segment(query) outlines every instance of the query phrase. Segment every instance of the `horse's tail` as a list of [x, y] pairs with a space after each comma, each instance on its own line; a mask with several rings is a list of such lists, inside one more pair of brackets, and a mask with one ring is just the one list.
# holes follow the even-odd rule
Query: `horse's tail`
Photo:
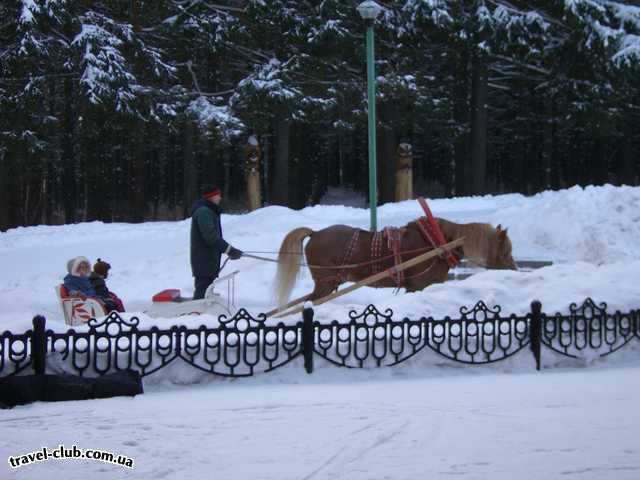
[[303, 255], [302, 247], [304, 238], [311, 236], [314, 232], [311, 228], [302, 227], [293, 230], [287, 234], [282, 243], [279, 251], [277, 272], [275, 286], [275, 294], [279, 306], [283, 305], [287, 302], [292, 291], [298, 276]]

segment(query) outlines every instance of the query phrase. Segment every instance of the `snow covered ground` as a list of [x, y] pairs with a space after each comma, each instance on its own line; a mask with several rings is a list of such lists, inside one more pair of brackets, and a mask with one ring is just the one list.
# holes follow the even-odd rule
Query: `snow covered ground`
[[[243, 380], [221, 380], [176, 364], [145, 379], [146, 393], [140, 397], [54, 404], [36, 404], [0, 412], [0, 458], [59, 445], [110, 450], [135, 458], [135, 470], [89, 461], [44, 462], [12, 471], [5, 462], [0, 478], [70, 478], [371, 479], [448, 478], [453, 475], [471, 479], [640, 479], [640, 412], [637, 407], [640, 390], [640, 340], [635, 343], [605, 359], [586, 362], [562, 361], [547, 354], [543, 372], [534, 372], [529, 352], [493, 366], [477, 367], [455, 366], [426, 353], [394, 368], [358, 371], [341, 369], [318, 362], [316, 373], [307, 377], [299, 360], [280, 370]], [[490, 271], [411, 294], [365, 288], [316, 309], [316, 320], [347, 319], [347, 311], [373, 303], [380, 308], [393, 308], [394, 316], [457, 315], [459, 306], [472, 306], [479, 300], [502, 307], [503, 313], [526, 313], [532, 299], [541, 299], [544, 311], [567, 312], [570, 302], [581, 302], [587, 297], [624, 311], [640, 307], [640, 188], [603, 186], [544, 192], [532, 197], [512, 195], [430, 200], [435, 215], [459, 222], [484, 221], [508, 227], [516, 259], [552, 260], [554, 265], [531, 272]], [[108, 284], [140, 319], [142, 326], [171, 324], [174, 320], [149, 318], [142, 314], [153, 294], [167, 287], [180, 288], [186, 296], [193, 292], [188, 259], [189, 220], [178, 222], [151, 222], [139, 225], [91, 223], [20, 228], [0, 233], [0, 329], [16, 332], [29, 328], [34, 314], [45, 314], [49, 328], [66, 329], [52, 288], [64, 277], [67, 259], [79, 255], [106, 259], [112, 266]], [[244, 251], [276, 251], [286, 232], [303, 225], [317, 230], [338, 223], [368, 228], [368, 210], [337, 205], [321, 205], [298, 211], [273, 206], [244, 215], [222, 216], [226, 239]], [[256, 314], [273, 307], [270, 288], [276, 267], [248, 258], [228, 264], [227, 271], [239, 268], [237, 304]], [[379, 226], [402, 226], [422, 213], [416, 201], [385, 205], [379, 209]], [[311, 290], [311, 276], [305, 274], [293, 294], [297, 296]], [[188, 325], [215, 324], [213, 317], [179, 319]]]
[[191, 479], [320, 480], [386, 479], [401, 480], [461, 478], [479, 480], [527, 479], [636, 480], [640, 477], [639, 419], [637, 404], [640, 387], [637, 368], [621, 368], [609, 370], [553, 371], [526, 374], [465, 376], [354, 381], [346, 371], [341, 380], [316, 382], [313, 376], [282, 384], [265, 384], [258, 380], [227, 382], [154, 391], [139, 397], [52, 404], [36, 404], [0, 413], [0, 453], [2, 457], [62, 444], [107, 450], [133, 458], [135, 467], [132, 471], [99, 462], [75, 460], [43, 462], [11, 471], [4, 465], [1, 477], [14, 479], [64, 478], [69, 480], [104, 479]]

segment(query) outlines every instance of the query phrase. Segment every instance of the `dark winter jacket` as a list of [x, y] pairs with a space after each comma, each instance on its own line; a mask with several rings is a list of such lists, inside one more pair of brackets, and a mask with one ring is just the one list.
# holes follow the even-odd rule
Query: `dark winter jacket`
[[217, 277], [220, 269], [220, 262], [221, 256], [229, 246], [222, 236], [221, 219], [220, 221], [221, 211], [220, 207], [204, 199], [200, 199], [193, 206], [191, 212], [192, 219], [191, 226], [191, 240], [190, 244], [191, 256], [191, 264], [192, 272], [194, 277]]
[[95, 291], [97, 296], [105, 298], [109, 298], [110, 294], [109, 290], [106, 285], [105, 279], [101, 276], [95, 272], [91, 272], [89, 279], [91, 284]]
[[96, 293], [96, 296], [100, 298], [105, 305], [108, 311], [114, 311], [123, 312], [125, 311], [123, 303], [114, 293], [109, 290], [103, 277], [94, 271], [90, 275], [89, 279]]
[[67, 274], [64, 278], [64, 285], [70, 295], [78, 294], [82, 294], [86, 296], [96, 296], [96, 293], [88, 277], [83, 277]]

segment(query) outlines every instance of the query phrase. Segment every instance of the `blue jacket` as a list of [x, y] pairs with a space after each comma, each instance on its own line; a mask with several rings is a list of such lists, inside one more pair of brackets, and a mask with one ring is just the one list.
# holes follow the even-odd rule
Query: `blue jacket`
[[229, 246], [222, 236], [221, 220], [220, 219], [221, 211], [220, 207], [204, 199], [199, 199], [192, 208], [191, 212], [192, 218], [191, 227], [190, 256], [192, 271], [194, 277], [217, 277], [220, 269], [220, 263], [221, 255]]
[[91, 284], [89, 277], [81, 277], [68, 274], [64, 278], [64, 285], [70, 295], [71, 294], [80, 293], [86, 296], [96, 296], [96, 292]]

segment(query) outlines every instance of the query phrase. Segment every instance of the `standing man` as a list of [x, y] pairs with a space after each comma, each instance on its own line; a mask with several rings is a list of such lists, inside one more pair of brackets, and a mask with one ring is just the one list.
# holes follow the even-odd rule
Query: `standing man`
[[221, 254], [225, 253], [233, 260], [239, 259], [243, 252], [229, 245], [223, 238], [220, 218], [222, 211], [219, 205], [222, 199], [220, 187], [208, 186], [203, 190], [202, 197], [193, 206], [191, 212], [192, 219], [191, 226], [190, 251], [192, 272], [195, 280], [194, 300], [204, 298], [205, 292], [219, 274]]

